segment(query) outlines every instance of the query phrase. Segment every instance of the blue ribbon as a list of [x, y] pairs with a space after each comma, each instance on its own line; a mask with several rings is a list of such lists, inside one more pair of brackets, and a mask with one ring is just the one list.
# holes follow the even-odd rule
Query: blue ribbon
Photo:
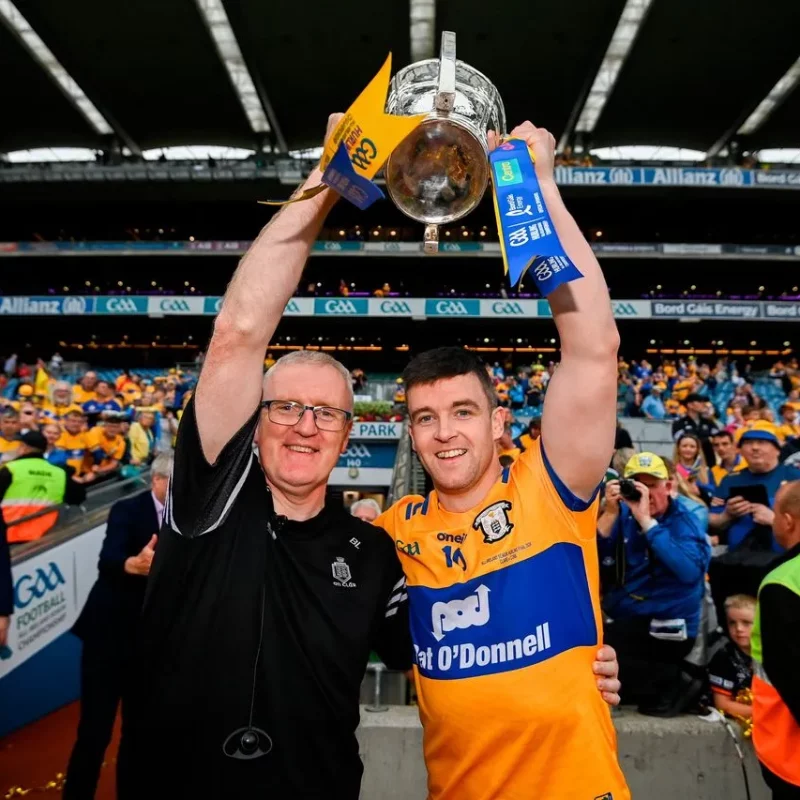
[[527, 145], [524, 141], [513, 139], [497, 147], [489, 156], [492, 171], [495, 209], [505, 269], [512, 286], [518, 286], [529, 267], [541, 296], [549, 296], [559, 285], [584, 277], [566, 253], [559, 239], [544, 200]]
[[378, 186], [368, 179], [358, 174], [353, 167], [344, 142], [342, 142], [323, 173], [321, 180], [347, 200], [362, 210], [366, 209], [377, 200], [383, 198], [384, 194]]

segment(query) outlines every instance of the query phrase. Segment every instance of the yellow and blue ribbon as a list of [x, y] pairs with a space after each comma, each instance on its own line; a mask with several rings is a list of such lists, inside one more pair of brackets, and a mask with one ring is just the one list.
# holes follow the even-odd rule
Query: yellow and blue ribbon
[[510, 139], [502, 144], [490, 154], [494, 204], [505, 271], [512, 286], [517, 286], [529, 269], [542, 296], [548, 296], [559, 286], [583, 276], [564, 250], [546, 206], [535, 170], [532, 156], [525, 142], [517, 139]]
[[306, 190], [287, 201], [258, 201], [268, 205], [282, 205], [307, 199], [329, 187], [362, 210], [385, 195], [372, 180], [397, 145], [424, 119], [426, 115], [399, 116], [385, 113], [392, 61], [390, 53], [381, 68], [346, 112], [327, 141], [319, 166], [323, 173], [320, 185]]

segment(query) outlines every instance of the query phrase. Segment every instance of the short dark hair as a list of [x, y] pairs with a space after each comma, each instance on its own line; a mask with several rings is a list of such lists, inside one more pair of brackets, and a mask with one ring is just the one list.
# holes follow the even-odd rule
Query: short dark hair
[[779, 415], [781, 416], [788, 410], [794, 410], [794, 406], [788, 403], [787, 403], [780, 405], [779, 411]]
[[414, 386], [430, 384], [440, 380], [465, 375], [474, 374], [480, 383], [489, 402], [490, 410], [495, 408], [498, 402], [493, 383], [487, 372], [485, 364], [482, 359], [472, 352], [458, 346], [444, 346], [423, 352], [413, 358], [406, 367], [402, 376], [408, 394]]
[[733, 442], [734, 438], [733, 434], [727, 429], [722, 429], [716, 431], [711, 434], [711, 439], [722, 438], [726, 438]]

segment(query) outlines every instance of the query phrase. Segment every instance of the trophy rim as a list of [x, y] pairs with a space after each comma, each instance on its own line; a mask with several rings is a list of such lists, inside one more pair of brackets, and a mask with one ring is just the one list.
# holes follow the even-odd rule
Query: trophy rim
[[[507, 135], [507, 123], [504, 103], [498, 87], [481, 71], [463, 60], [455, 58], [456, 68], [460, 65], [483, 79], [494, 90], [499, 119], [503, 130], [497, 131], [500, 135]], [[409, 70], [427, 64], [440, 65], [440, 58], [429, 58], [409, 64], [397, 71], [390, 81], [390, 85], [385, 106], [385, 111], [390, 114], [390, 102], [392, 95], [397, 93], [400, 77]], [[437, 113], [435, 109], [430, 114]], [[405, 114], [400, 116], [411, 116]]]
[[394, 205], [407, 217], [423, 224], [439, 226], [449, 224], [469, 215], [479, 206], [486, 192], [490, 176], [490, 172], [487, 149], [469, 126], [447, 114], [433, 111], [415, 129], [408, 134], [407, 138], [413, 135], [417, 128], [433, 122], [447, 122], [469, 133], [486, 155], [486, 167], [483, 184], [480, 190], [475, 196], [475, 201], [473, 205], [464, 211], [447, 215], [435, 221], [420, 218], [409, 213], [395, 198], [391, 183], [388, 179], [389, 168], [394, 155], [405, 140], [402, 140], [389, 156], [384, 167], [384, 179], [388, 195]]

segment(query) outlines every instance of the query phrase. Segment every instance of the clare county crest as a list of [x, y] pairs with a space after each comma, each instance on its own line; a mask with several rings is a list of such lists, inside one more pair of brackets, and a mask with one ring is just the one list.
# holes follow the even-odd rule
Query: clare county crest
[[354, 588], [356, 584], [351, 581], [351, 571], [349, 566], [346, 562], [343, 557], [337, 557], [335, 561], [332, 564], [332, 573], [335, 580], [334, 586], [335, 585], [343, 586], [349, 588]]
[[482, 530], [485, 543], [495, 543], [510, 533], [514, 526], [509, 520], [507, 512], [512, 508], [512, 504], [505, 500], [494, 503], [479, 513], [473, 523], [473, 528]]

